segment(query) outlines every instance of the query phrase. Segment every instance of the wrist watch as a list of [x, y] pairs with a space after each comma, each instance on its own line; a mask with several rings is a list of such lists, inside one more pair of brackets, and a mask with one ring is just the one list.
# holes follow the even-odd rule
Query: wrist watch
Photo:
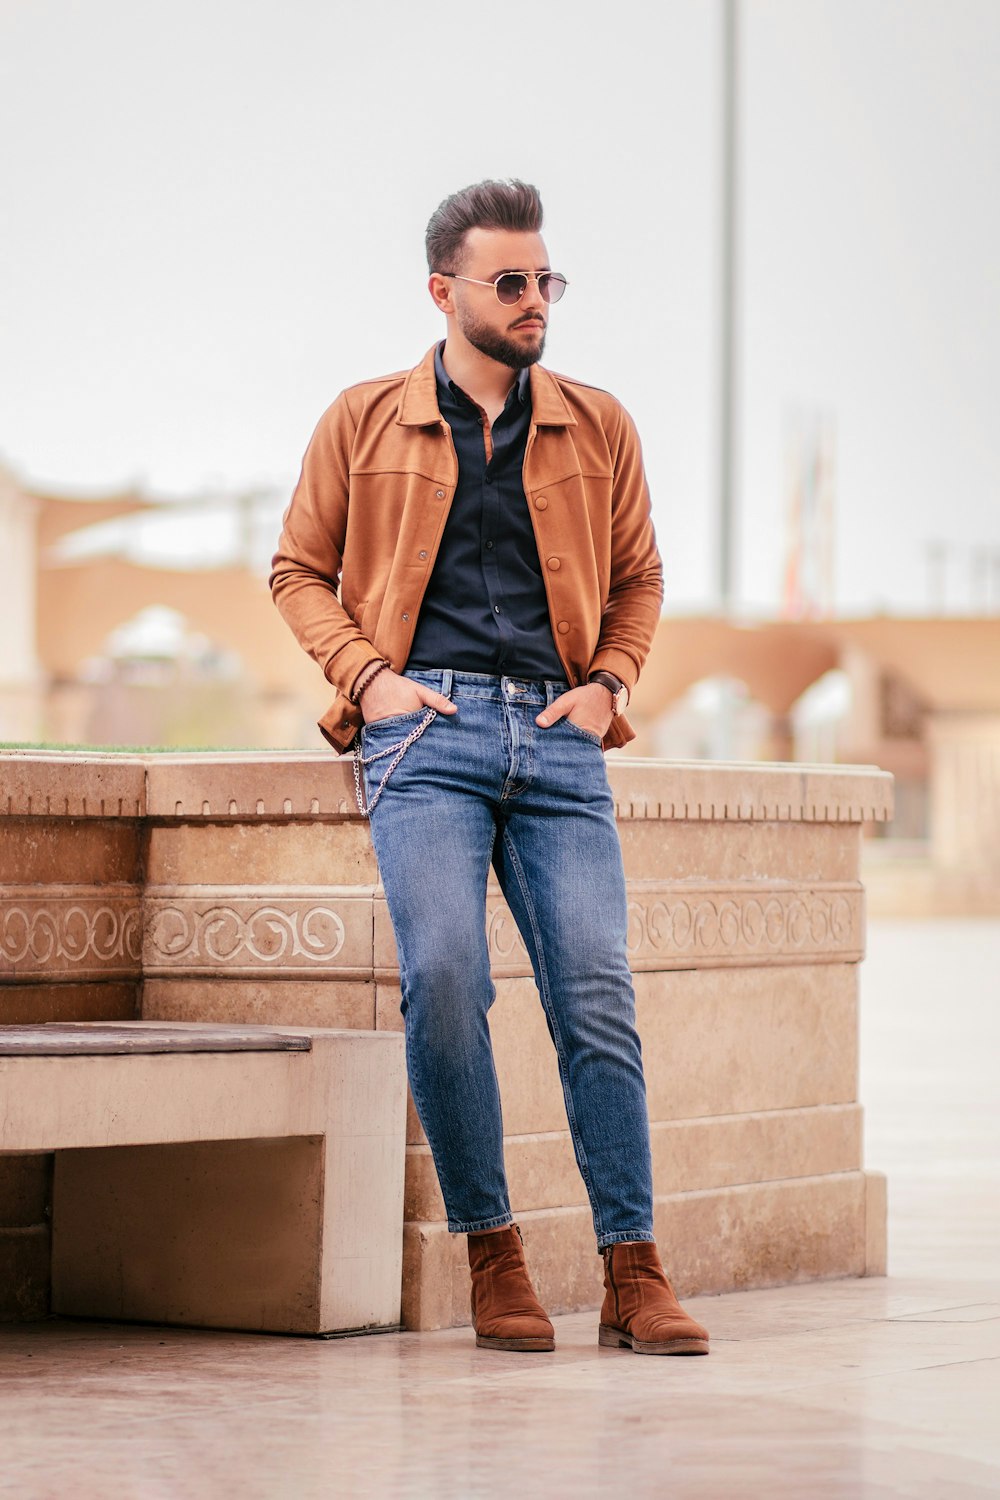
[[601, 669], [590, 674], [588, 681], [600, 683], [608, 689], [612, 696], [613, 714], [617, 716], [624, 712], [629, 702], [629, 692], [627, 686], [613, 674]]

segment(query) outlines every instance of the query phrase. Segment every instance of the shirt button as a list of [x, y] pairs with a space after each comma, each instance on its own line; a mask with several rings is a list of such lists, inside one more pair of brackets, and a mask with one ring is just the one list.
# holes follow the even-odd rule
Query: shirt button
[[561, 560], [557, 557], [551, 557], [547, 560], [547, 564], [550, 570], [557, 571], [561, 568]]
[[493, 477], [488, 473], [485, 477], [485, 483], [490, 486], [493, 482]]
[[486, 550], [493, 550], [494, 546], [493, 541], [486, 541], [485, 546]]
[[565, 621], [559, 621], [557, 627], [558, 633], [564, 635], [568, 633], [570, 629], [570, 624]]
[[445, 498], [445, 492], [439, 488], [435, 493], [437, 498], [440, 500]]
[[538, 496], [534, 501], [537, 510], [545, 510], [549, 504], [546, 496]]

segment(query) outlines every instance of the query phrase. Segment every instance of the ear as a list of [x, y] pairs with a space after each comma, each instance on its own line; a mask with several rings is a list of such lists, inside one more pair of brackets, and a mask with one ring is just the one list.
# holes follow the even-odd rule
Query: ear
[[431, 274], [428, 283], [428, 290], [438, 310], [448, 317], [454, 312], [453, 289], [453, 280], [436, 272]]

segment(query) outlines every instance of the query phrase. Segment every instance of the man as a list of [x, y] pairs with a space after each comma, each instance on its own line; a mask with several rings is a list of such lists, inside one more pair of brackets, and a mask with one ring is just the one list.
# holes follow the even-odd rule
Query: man
[[479, 183], [444, 200], [426, 230], [430, 294], [447, 321], [447, 336], [415, 369], [349, 388], [324, 414], [309, 445], [274, 561], [271, 586], [281, 614], [339, 692], [320, 728], [338, 750], [354, 745], [359, 806], [364, 782], [373, 839], [398, 947], [410, 1088], [436, 1164], [451, 1231], [467, 1234], [477, 1345], [526, 1352], [554, 1348], [552, 1325], [534, 1295], [506, 1191], [500, 1101], [486, 1020], [494, 996], [485, 931], [486, 882], [491, 863], [527, 946], [558, 1059], [575, 1153], [589, 1196], [607, 1284], [599, 1343], [651, 1354], [708, 1353], [708, 1333], [681, 1311], [654, 1245], [648, 1114], [626, 946], [626, 885], [602, 750], [633, 738], [622, 711], [646, 656], [659, 615], [663, 587], [639, 445], [631, 420], [612, 396], [541, 368], [549, 312], [567, 284], [548, 264], [538, 190], [517, 181]]

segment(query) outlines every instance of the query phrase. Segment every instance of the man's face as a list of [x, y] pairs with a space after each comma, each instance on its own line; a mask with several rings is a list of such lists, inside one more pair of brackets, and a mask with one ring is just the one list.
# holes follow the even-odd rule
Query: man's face
[[474, 228], [466, 236], [460, 274], [475, 281], [451, 280], [456, 324], [468, 342], [488, 357], [516, 371], [537, 362], [543, 354], [549, 307], [540, 295], [536, 281], [530, 280], [519, 302], [509, 307], [499, 303], [493, 285], [476, 285], [477, 281], [492, 283], [503, 271], [539, 272], [550, 268], [544, 242], [538, 233]]

